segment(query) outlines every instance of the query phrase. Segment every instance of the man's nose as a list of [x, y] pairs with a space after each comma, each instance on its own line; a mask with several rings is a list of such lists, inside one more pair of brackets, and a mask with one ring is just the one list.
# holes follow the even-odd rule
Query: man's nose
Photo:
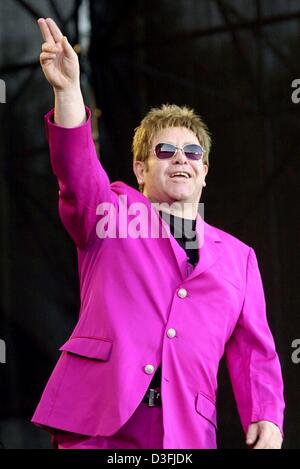
[[188, 161], [185, 154], [183, 150], [178, 148], [177, 149], [175, 155], [173, 157], [173, 162], [174, 164], [178, 163], [182, 164]]

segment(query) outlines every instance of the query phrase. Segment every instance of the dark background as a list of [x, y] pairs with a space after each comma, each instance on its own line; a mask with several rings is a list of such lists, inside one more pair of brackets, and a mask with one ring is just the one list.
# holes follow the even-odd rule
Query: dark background
[[[43, 126], [43, 116], [53, 105], [53, 92], [43, 76], [39, 64], [41, 40], [36, 18], [51, 16], [63, 30], [73, 45], [80, 43], [81, 79], [86, 103], [92, 108], [94, 117], [94, 135], [100, 151], [102, 162], [112, 181], [121, 180], [137, 187], [132, 170], [131, 143], [134, 129], [150, 107], [167, 102], [191, 106], [203, 117], [212, 133], [213, 141], [207, 184], [203, 194], [206, 221], [234, 235], [255, 249], [264, 282], [269, 321], [283, 369], [286, 403], [285, 448], [300, 448], [300, 366], [291, 362], [292, 340], [300, 338], [299, 253], [299, 168], [300, 106], [292, 101], [292, 81], [300, 77], [300, 3], [296, 0], [102, 0], [79, 1], [73, 0], [0, 0], [0, 78], [6, 82], [6, 104], [0, 104], [0, 192], [1, 233], [0, 238], [0, 338], [6, 342], [6, 363], [0, 364], [0, 438], [5, 448], [50, 448], [49, 434], [31, 425], [30, 419], [59, 355], [58, 349], [70, 334], [77, 320], [79, 305], [76, 249], [59, 220], [57, 203], [58, 186], [50, 167], [48, 149]], [[219, 448], [244, 448], [244, 439], [225, 366], [221, 363], [218, 400]]]

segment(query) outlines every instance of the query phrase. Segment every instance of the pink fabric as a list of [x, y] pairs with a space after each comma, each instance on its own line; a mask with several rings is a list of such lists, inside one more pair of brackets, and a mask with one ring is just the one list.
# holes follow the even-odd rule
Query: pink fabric
[[[48, 382], [32, 420], [35, 424], [90, 436], [111, 437], [131, 418], [139, 405], [153, 376], [145, 371], [146, 364], [152, 364], [155, 370], [162, 362], [163, 448], [214, 448], [216, 444], [217, 417], [216, 412], [217, 375], [220, 359], [225, 355], [242, 424], [245, 432], [252, 421], [270, 420], [282, 429], [284, 404], [281, 368], [267, 320], [263, 286], [254, 250], [233, 236], [208, 224], [198, 214], [196, 227], [199, 244], [199, 262], [192, 272], [187, 269], [187, 255], [174, 238], [122, 237], [101, 239], [97, 235], [96, 229], [101, 218], [95, 209], [100, 202], [112, 203], [117, 215], [123, 213], [124, 199], [128, 205], [139, 202], [148, 210], [140, 214], [144, 222], [150, 219], [150, 213], [162, 226], [163, 231], [168, 233], [168, 225], [161, 221], [147, 198], [137, 190], [119, 181], [111, 184], [97, 156], [91, 133], [90, 112], [88, 122], [78, 128], [66, 129], [51, 123], [52, 110], [45, 118], [50, 148], [51, 163], [59, 185], [59, 211], [61, 219], [77, 247], [81, 303], [78, 322], [69, 339], [60, 349], [62, 353]], [[135, 217], [126, 213], [126, 228]], [[167, 333], [169, 328], [175, 329], [177, 335], [170, 337]], [[184, 298], [180, 296], [180, 289], [185, 289], [187, 294]]]
[[159, 407], [148, 407], [146, 403], [141, 403], [127, 422], [113, 435], [109, 437], [104, 437], [98, 436], [92, 437], [66, 432], [55, 430], [53, 436], [53, 447], [59, 449], [149, 449], [163, 449], [163, 430], [162, 409]]

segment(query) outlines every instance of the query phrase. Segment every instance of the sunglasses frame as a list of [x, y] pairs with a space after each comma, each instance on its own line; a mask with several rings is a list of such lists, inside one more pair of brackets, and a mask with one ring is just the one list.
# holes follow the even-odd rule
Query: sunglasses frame
[[[179, 150], [184, 154], [187, 159], [194, 161], [198, 161], [202, 159], [205, 152], [205, 149], [199, 144], [187, 144], [182, 147], [178, 147], [168, 142], [158, 142], [155, 147], [153, 147], [154, 152], [156, 156], [159, 160], [167, 160], [173, 158], [176, 154], [178, 150]], [[174, 152], [171, 157], [165, 158], [161, 158], [157, 155], [156, 150], [156, 149], [159, 145], [163, 145], [163, 144], [172, 146], [174, 148]], [[184, 148], [192, 145], [194, 145], [201, 148], [202, 152], [201, 156], [198, 158], [191, 158], [187, 156], [184, 150]]]

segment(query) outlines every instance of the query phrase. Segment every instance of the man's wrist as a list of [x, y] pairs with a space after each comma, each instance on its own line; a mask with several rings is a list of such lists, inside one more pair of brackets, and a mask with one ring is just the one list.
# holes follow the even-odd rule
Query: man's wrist
[[55, 88], [53, 87], [54, 96], [61, 100], [74, 100], [75, 97], [82, 97], [82, 94], [80, 84], [78, 84], [62, 89]]

